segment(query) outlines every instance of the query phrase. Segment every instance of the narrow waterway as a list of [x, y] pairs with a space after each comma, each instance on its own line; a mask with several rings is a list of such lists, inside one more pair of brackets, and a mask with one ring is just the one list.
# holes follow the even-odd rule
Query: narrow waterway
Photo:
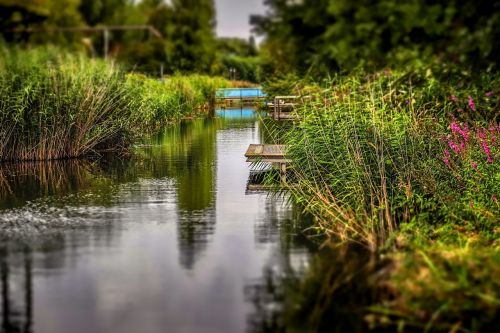
[[293, 207], [264, 193], [249, 193], [246, 189], [250, 171], [243, 154], [250, 143], [260, 143], [265, 136], [254, 110], [217, 111], [216, 118], [188, 121], [170, 128], [139, 146], [133, 157], [106, 159], [94, 162], [75, 161], [6, 165], [0, 169], [1, 293], [2, 300], [0, 305], [2, 332], [83, 332], [240, 332], [273, 330], [280, 322], [281, 281], [299, 277], [307, 268], [316, 247], [297, 232], [305, 222]]

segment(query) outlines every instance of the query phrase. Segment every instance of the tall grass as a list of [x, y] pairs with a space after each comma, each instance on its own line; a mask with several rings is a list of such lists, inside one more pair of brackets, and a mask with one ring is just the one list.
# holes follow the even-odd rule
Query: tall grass
[[123, 84], [123, 76], [120, 71], [102, 61], [88, 59], [82, 56], [77, 56], [61, 53], [56, 49], [37, 49], [26, 51], [2, 48], [0, 56], [0, 91], [2, 98], [0, 102], [0, 160], [43, 160], [75, 157], [85, 155], [98, 147], [102, 149], [120, 147], [127, 138], [127, 128], [134, 123], [136, 115], [132, 112], [137, 108], [134, 96], [128, 92]]
[[187, 76], [183, 76], [177, 75], [162, 81], [153, 80], [139, 74], [128, 74], [126, 82], [127, 88], [137, 96], [140, 96], [140, 112], [142, 116], [142, 125], [150, 129], [158, 129], [167, 124], [186, 117], [191, 117], [209, 110], [214, 107], [216, 89], [230, 87], [230, 82], [222, 78], [195, 74]]
[[[281, 141], [288, 145], [287, 153], [292, 160], [293, 184], [288, 187], [294, 198], [316, 217], [318, 229], [336, 241], [357, 242], [389, 258], [395, 263], [383, 284], [390, 289], [390, 296], [381, 298], [370, 310], [374, 313], [367, 318], [371, 325], [443, 332], [475, 332], [497, 328], [500, 299], [498, 277], [499, 252], [500, 172], [499, 80], [497, 73], [469, 73], [465, 70], [446, 66], [412, 71], [386, 71], [374, 74], [358, 73], [336, 78], [321, 85], [303, 86], [294, 93], [307, 97], [297, 111], [299, 118], [288, 132], [274, 131]], [[330, 278], [323, 286], [326, 292], [336, 287]]]
[[[357, 241], [375, 249], [387, 242], [401, 223], [420, 218], [432, 220], [444, 218], [442, 203], [458, 200], [467, 185], [450, 170], [440, 158], [446, 145], [442, 140], [455, 113], [472, 114], [472, 110], [457, 110], [457, 106], [449, 99], [450, 91], [460, 88], [438, 83], [434, 76], [426, 73], [384, 72], [372, 75], [358, 74], [337, 78], [322, 87], [316, 86], [304, 88], [301, 94], [310, 96], [297, 111], [301, 119], [285, 135], [285, 141], [289, 147], [287, 152], [293, 161], [293, 171], [299, 183], [291, 188], [295, 198], [317, 217], [319, 227], [327, 233], [343, 240]], [[494, 102], [475, 98], [484, 108], [471, 116], [476, 123], [494, 122]], [[484, 92], [468, 90], [470, 95], [484, 96]], [[490, 174], [495, 171], [490, 167]]]
[[177, 76], [162, 82], [139, 75], [126, 75], [120, 68], [102, 60], [90, 59], [82, 55], [70, 55], [56, 48], [39, 48], [28, 50], [1, 47], [0, 52], [0, 123], [0, 161], [33, 160], [48, 160], [78, 157], [104, 150], [121, 150], [127, 148], [133, 139], [167, 125], [173, 121], [199, 113], [213, 104], [215, 89], [228, 86], [227, 80], [197, 75], [185, 77]]

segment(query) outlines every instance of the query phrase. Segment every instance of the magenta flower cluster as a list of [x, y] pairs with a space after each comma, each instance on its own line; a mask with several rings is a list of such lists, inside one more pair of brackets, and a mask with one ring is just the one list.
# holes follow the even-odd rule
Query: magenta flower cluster
[[469, 94], [468, 99], [468, 105], [470, 109], [474, 112], [476, 111], [476, 107], [473, 99]]
[[[467, 99], [467, 104], [469, 108], [471, 111], [476, 112], [476, 105], [474, 99], [469, 95]], [[458, 105], [459, 104], [459, 100], [457, 96], [455, 95], [451, 95], [450, 98], [452, 102]], [[485, 96], [489, 97], [493, 96], [493, 92], [490, 91], [490, 92], [485, 93]], [[458, 107], [457, 111], [459, 112], [463, 112], [463, 109], [459, 107]]]
[[[480, 150], [485, 159], [486, 163], [490, 164], [500, 157], [498, 153], [494, 153], [494, 151], [499, 151], [498, 140], [500, 136], [500, 126], [496, 125], [492, 125], [488, 128], [480, 127], [470, 129], [467, 124], [462, 124], [454, 119], [450, 124], [451, 133], [446, 136], [445, 140], [447, 147], [443, 151], [442, 159], [446, 166], [451, 167], [452, 158], [451, 153], [452, 152], [459, 158], [463, 160], [469, 158], [470, 154], [476, 150]], [[478, 165], [476, 161], [471, 161], [471, 166], [478, 172]]]
[[[451, 133], [446, 136], [443, 140], [447, 147], [443, 151], [442, 160], [445, 165], [451, 169], [455, 170], [453, 161], [457, 160], [468, 161], [474, 170], [479, 173], [478, 163], [481, 161], [491, 164], [499, 157], [499, 150], [498, 141], [500, 137], [500, 126], [497, 124], [491, 124], [489, 128], [474, 126], [471, 129], [467, 123], [460, 123], [457, 119], [453, 118], [449, 127]], [[471, 112], [476, 112], [476, 106], [472, 97], [468, 95], [467, 104]], [[456, 95], [451, 95], [450, 100], [458, 106], [459, 100]], [[478, 155], [472, 153], [480, 151], [484, 159], [478, 159]], [[487, 92], [485, 96], [492, 96], [493, 92]], [[476, 161], [472, 160], [472, 156], [475, 156]], [[459, 112], [464, 111], [459, 108]]]

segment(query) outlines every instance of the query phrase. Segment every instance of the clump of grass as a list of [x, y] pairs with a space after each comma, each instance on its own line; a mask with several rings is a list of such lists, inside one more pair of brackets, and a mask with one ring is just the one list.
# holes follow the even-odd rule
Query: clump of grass
[[177, 121], [182, 118], [191, 117], [204, 113], [210, 110], [214, 107], [215, 99], [215, 91], [219, 88], [225, 88], [229, 86], [229, 82], [223, 78], [200, 75], [178, 76], [174, 76], [162, 81], [151, 79], [139, 74], [127, 74], [126, 86], [136, 95], [140, 97], [141, 103], [138, 111], [142, 115], [141, 124], [147, 128], [152, 129], [158, 129], [170, 123]]
[[0, 161], [47, 160], [79, 157], [102, 151], [120, 151], [126, 149], [135, 138], [156, 130], [177, 120], [204, 112], [214, 104], [215, 89], [229, 87], [229, 82], [221, 78], [213, 78], [201, 75], [175, 76], [165, 81], [159, 81], [135, 74], [127, 75], [118, 67], [102, 60], [90, 59], [82, 55], [70, 55], [56, 48], [40, 48], [25, 50], [16, 48], [8, 49], [4, 47], [0, 51], [0, 92], [2, 96], [0, 103]]
[[137, 107], [134, 96], [123, 86], [123, 75], [119, 70], [102, 61], [61, 53], [56, 49], [43, 49], [23, 50], [2, 48], [0, 56], [0, 92], [2, 96], [0, 103], [0, 160], [43, 160], [78, 157], [99, 149], [119, 149], [128, 141], [128, 129], [137, 123], [134, 111]]
[[381, 74], [366, 80], [355, 76], [340, 79], [323, 90], [314, 92], [311, 99], [304, 99], [304, 106], [298, 111], [302, 120], [287, 134], [288, 153], [293, 160], [299, 184], [294, 190], [295, 198], [317, 216], [319, 225], [327, 232], [342, 239], [359, 241], [373, 248], [384, 243], [395, 229], [399, 221], [409, 219], [408, 213], [395, 209], [400, 196], [408, 200], [412, 193], [412, 167], [416, 159], [427, 158], [432, 152], [422, 133], [426, 124], [432, 121], [431, 116], [414, 104], [405, 102], [414, 98], [411, 90], [403, 95], [398, 92], [395, 78], [388, 75]]

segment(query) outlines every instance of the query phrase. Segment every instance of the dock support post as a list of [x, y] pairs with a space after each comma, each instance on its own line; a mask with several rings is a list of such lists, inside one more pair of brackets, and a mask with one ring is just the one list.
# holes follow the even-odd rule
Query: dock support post
[[274, 107], [273, 113], [273, 117], [276, 121], [277, 117], [277, 108], [278, 108], [277, 104], [279, 103], [279, 99], [277, 99], [275, 98], [273, 107]]
[[280, 180], [282, 185], [285, 185], [286, 183], [286, 163], [280, 163], [280, 167], [279, 165], [280, 171]]
[[108, 29], [104, 29], [103, 31], [104, 49], [104, 59], [108, 59], [109, 47], [109, 31]]

